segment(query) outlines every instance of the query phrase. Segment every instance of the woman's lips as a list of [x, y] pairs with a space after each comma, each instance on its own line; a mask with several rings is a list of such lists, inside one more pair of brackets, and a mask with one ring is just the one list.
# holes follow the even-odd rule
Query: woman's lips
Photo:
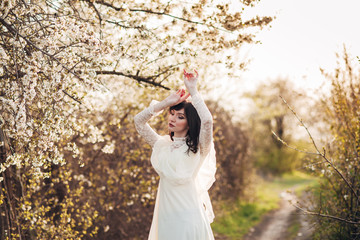
[[169, 127], [175, 127], [173, 124], [169, 123]]

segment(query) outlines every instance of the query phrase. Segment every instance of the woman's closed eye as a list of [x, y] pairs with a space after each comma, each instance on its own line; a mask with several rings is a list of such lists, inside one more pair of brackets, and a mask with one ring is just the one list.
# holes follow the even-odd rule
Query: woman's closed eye
[[177, 118], [183, 120], [181, 119], [186, 119], [185, 115], [182, 113], [176, 113], [176, 111], [175, 110], [171, 110], [170, 113], [170, 115], [174, 116], [175, 114]]

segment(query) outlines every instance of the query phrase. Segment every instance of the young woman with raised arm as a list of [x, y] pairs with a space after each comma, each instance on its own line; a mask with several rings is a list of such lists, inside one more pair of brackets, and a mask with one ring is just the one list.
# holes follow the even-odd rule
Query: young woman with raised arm
[[[183, 89], [171, 94], [164, 100], [154, 103], [135, 116], [135, 125], [138, 132], [152, 148], [151, 163], [160, 178], [157, 194], [153, 218], [148, 240], [210, 240], [214, 239], [210, 224], [213, 220], [214, 215], [208, 192], [215, 179], [216, 164], [213, 140], [213, 123], [212, 116], [205, 104], [196, 87], [199, 74], [195, 71], [196, 75], [184, 71], [184, 81], [188, 94]], [[158, 135], [147, 123], [150, 118], [165, 109], [169, 109], [168, 122], [169, 135], [163, 136]], [[186, 100], [191, 96], [191, 102]]]

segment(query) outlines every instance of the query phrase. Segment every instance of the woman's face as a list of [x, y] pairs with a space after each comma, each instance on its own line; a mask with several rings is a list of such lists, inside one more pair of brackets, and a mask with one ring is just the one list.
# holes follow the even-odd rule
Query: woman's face
[[172, 111], [171, 109], [168, 118], [168, 128], [170, 132], [174, 132], [174, 137], [185, 137], [187, 134], [189, 128], [186, 116], [185, 115], [184, 109], [177, 110], [173, 109]]

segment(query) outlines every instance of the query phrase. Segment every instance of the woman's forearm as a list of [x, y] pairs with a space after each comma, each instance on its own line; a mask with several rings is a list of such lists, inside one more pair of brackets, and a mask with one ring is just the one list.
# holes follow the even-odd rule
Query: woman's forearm
[[152, 106], [154, 107], [152, 109], [153, 113], [156, 113], [161, 111], [167, 108], [175, 105], [181, 102], [186, 100], [189, 96], [189, 94], [185, 94], [185, 90], [183, 89], [179, 89], [175, 94], [175, 92], [170, 94], [169, 96], [160, 102], [159, 102]]
[[154, 106], [153, 104], [153, 109], [154, 113], [160, 112], [161, 111], [169, 107], [170, 107], [170, 105], [168, 101], [166, 100], [168, 99], [165, 99], [160, 102], [157, 102]]
[[187, 89], [191, 96], [195, 96], [195, 95], [199, 94], [199, 93], [196, 87], [192, 87], [194, 88], [189, 88]]
[[145, 140], [148, 143], [153, 147], [156, 141], [158, 140], [159, 136], [147, 123], [150, 118], [154, 115], [152, 106], [151, 106], [138, 113], [134, 118], [135, 127], [138, 132]]
[[200, 94], [196, 91], [192, 97], [192, 103], [195, 108], [196, 109], [201, 121], [201, 125], [199, 139], [201, 153], [206, 155], [209, 151], [212, 140], [213, 128], [213, 121], [212, 116], [210, 112]]
[[212, 125], [212, 116], [204, 101], [199, 93], [196, 93], [198, 94], [192, 96], [192, 103], [197, 111], [201, 121], [202, 125], [206, 123]]

